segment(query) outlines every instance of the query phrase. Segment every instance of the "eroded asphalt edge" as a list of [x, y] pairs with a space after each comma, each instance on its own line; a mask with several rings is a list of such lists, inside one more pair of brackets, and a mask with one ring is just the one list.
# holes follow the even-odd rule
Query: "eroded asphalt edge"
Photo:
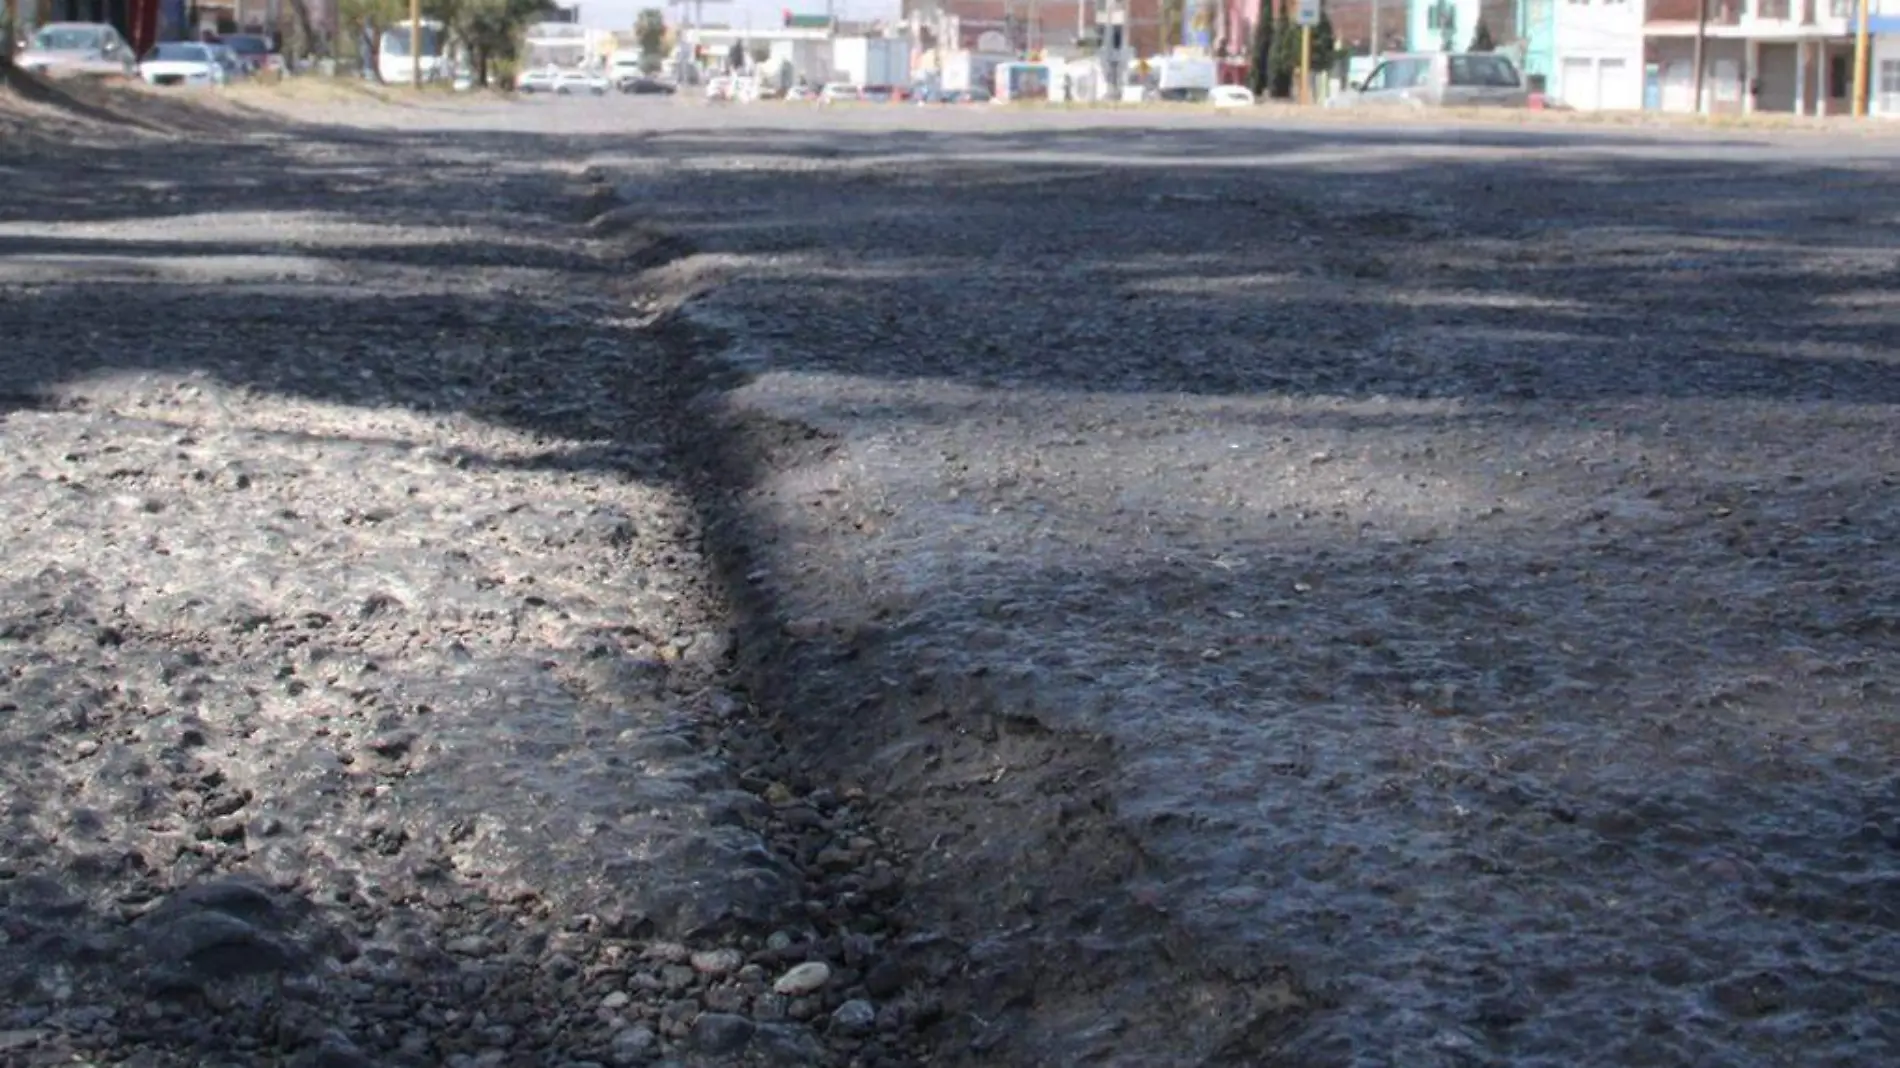
[[[936, 1062], [980, 1064], [1276, 1065], [1300, 1062], [1285, 1046], [1337, 995], [1305, 983], [1295, 968], [1245, 947], [1209, 946], [1171, 915], [1167, 903], [1133, 889], [1153, 858], [1116, 814], [1114, 787], [1121, 755], [1113, 739], [1046, 723], [1031, 695], [993, 677], [945, 678], [879, 659], [882, 620], [801, 617], [792, 588], [823, 567], [801, 560], [804, 547], [781, 535], [770, 483], [783, 475], [820, 472], [834, 464], [834, 436], [826, 430], [728, 402], [751, 376], [727, 356], [741, 340], [719, 321], [693, 314], [695, 301], [720, 284], [719, 269], [690, 265], [702, 250], [667, 228], [663, 211], [624, 202], [613, 168], [589, 162], [578, 173], [588, 228], [616, 236], [631, 271], [621, 290], [646, 319], [640, 329], [669, 355], [659, 385], [672, 393], [674, 458], [688, 471], [710, 561], [720, 574], [737, 634], [735, 676], [765, 730], [728, 732], [723, 742], [746, 769], [743, 782], [789, 781], [863, 800], [874, 834], [895, 849], [905, 882], [890, 907], [890, 964], [926, 994], [909, 1005], [925, 1014], [906, 1021]], [[860, 517], [832, 516], [842, 537]]]
[[[822, 1047], [800, 1043], [772, 1016], [758, 1015], [757, 1040], [723, 1003], [702, 1013], [732, 1027], [701, 1028], [670, 1010], [654, 1020], [681, 1064], [795, 1063], [1273, 1063], [1274, 1040], [1319, 1003], [1269, 961], [1219, 958], [1178, 933], [1162, 901], [1136, 900], [1124, 889], [1148, 861], [1115, 819], [1110, 789], [1118, 757], [1107, 740], [1047, 728], [1027, 701], [990, 679], [940, 679], [880, 672], [876, 619], [812, 621], [793, 617], [786, 591], [801, 546], [781, 543], [760, 489], [773, 475], [826, 464], [829, 443], [822, 431], [727, 409], [720, 396], [744, 381], [722, 356], [728, 340], [690, 315], [690, 300], [708, 281], [669, 270], [696, 250], [662, 230], [624, 229], [604, 175], [581, 173], [571, 187], [588, 240], [572, 285], [595, 298], [603, 264], [621, 268], [612, 295], [632, 300], [643, 319], [598, 324], [603, 333], [632, 329], [623, 387], [646, 398], [621, 410], [652, 411], [654, 394], [667, 395], [665, 437], [702, 522], [698, 532], [730, 603], [723, 606], [742, 636], [732, 677], [758, 713], [747, 716], [733, 704], [704, 722], [701, 737], [771, 815], [747, 823], [802, 879], [780, 922], [818, 932], [812, 943], [761, 947], [765, 930], [635, 931], [611, 923], [575, 940], [630, 939], [679, 972], [687, 949], [736, 945], [773, 973], [806, 958], [833, 964], [833, 983], [792, 1015], [829, 1039]], [[334, 1065], [367, 1063], [346, 1037], [281, 1034], [271, 1044]], [[877, 1007], [876, 1023], [849, 1026], [829, 1014], [861, 996]], [[552, 144], [557, 158], [541, 171], [551, 184], [578, 154]], [[661, 1051], [635, 1042], [622, 1063], [640, 1063]], [[122, 1025], [125, 1043], [151, 1050], [139, 1033], [152, 1028]], [[222, 911], [231, 901], [182, 901]], [[569, 1054], [610, 1052], [587, 1043]]]

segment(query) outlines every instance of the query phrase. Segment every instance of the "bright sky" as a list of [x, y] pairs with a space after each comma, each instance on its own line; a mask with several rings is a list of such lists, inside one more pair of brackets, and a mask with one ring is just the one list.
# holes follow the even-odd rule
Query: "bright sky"
[[[749, 15], [750, 24], [762, 28], [778, 25], [787, 7], [797, 14], [825, 14], [825, 0], [733, 0], [727, 3], [717, 3], [708, 0], [703, 8], [705, 20], [710, 23], [721, 22], [745, 27]], [[660, 5], [666, 12], [669, 26], [679, 18], [679, 8], [665, 4], [660, 0], [578, 0], [583, 25], [607, 29], [630, 29], [639, 10]], [[853, 18], [896, 17], [900, 9], [900, 0], [833, 0], [832, 10], [840, 16]]]

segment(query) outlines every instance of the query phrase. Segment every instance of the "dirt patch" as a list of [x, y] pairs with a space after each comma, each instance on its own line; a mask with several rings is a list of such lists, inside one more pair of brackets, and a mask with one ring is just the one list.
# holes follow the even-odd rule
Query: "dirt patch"
[[212, 94], [190, 95], [117, 79], [79, 78], [50, 79], [9, 67], [0, 86], [0, 158], [45, 160], [49, 154], [71, 150], [135, 146], [139, 144], [195, 138], [232, 136], [259, 124]]

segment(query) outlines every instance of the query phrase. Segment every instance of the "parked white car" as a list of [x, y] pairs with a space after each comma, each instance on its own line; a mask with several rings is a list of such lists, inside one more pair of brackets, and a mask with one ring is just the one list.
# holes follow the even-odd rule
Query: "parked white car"
[[552, 90], [558, 95], [585, 95], [604, 96], [609, 92], [611, 85], [606, 77], [582, 70], [566, 70], [557, 75]]
[[1243, 86], [1231, 85], [1221, 85], [1213, 88], [1209, 93], [1209, 101], [1216, 108], [1253, 107], [1257, 102], [1256, 97], [1251, 90]]
[[24, 70], [52, 76], [79, 75], [136, 77], [139, 73], [137, 59], [130, 47], [113, 26], [97, 23], [49, 23], [35, 32], [15, 58], [15, 65]]
[[824, 86], [819, 95], [819, 103], [827, 105], [839, 103], [859, 102], [864, 99], [863, 91], [857, 86], [847, 83], [829, 83]]
[[517, 79], [515, 87], [517, 91], [524, 94], [547, 93], [554, 92], [559, 78], [559, 73], [553, 69], [543, 69], [526, 72]]
[[229, 78], [227, 67], [209, 45], [193, 42], [165, 42], [154, 47], [140, 64], [139, 71], [142, 81], [154, 86], [206, 87], [226, 84]]

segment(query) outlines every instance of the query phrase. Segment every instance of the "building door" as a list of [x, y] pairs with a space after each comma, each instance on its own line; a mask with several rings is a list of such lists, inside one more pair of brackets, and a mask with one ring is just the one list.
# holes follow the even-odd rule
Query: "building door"
[[1761, 43], [1758, 47], [1756, 76], [1760, 81], [1761, 91], [1756, 101], [1757, 111], [1791, 113], [1795, 110], [1797, 74], [1796, 51], [1797, 45]]
[[1637, 102], [1632, 99], [1630, 73], [1626, 60], [1605, 58], [1597, 61], [1596, 84], [1597, 107], [1603, 109], [1629, 109], [1635, 107]]
[[1663, 110], [1675, 112], [1694, 112], [1696, 108], [1692, 63], [1686, 60], [1672, 60], [1664, 63], [1661, 78], [1661, 98]]
[[1599, 107], [1598, 98], [1598, 88], [1593, 61], [1587, 58], [1564, 57], [1560, 69], [1561, 82], [1559, 88], [1560, 99], [1566, 104], [1578, 110], [1595, 110]]
[[1900, 60], [1884, 58], [1878, 64], [1876, 77], [1874, 106], [1872, 113], [1884, 118], [1900, 117]]

